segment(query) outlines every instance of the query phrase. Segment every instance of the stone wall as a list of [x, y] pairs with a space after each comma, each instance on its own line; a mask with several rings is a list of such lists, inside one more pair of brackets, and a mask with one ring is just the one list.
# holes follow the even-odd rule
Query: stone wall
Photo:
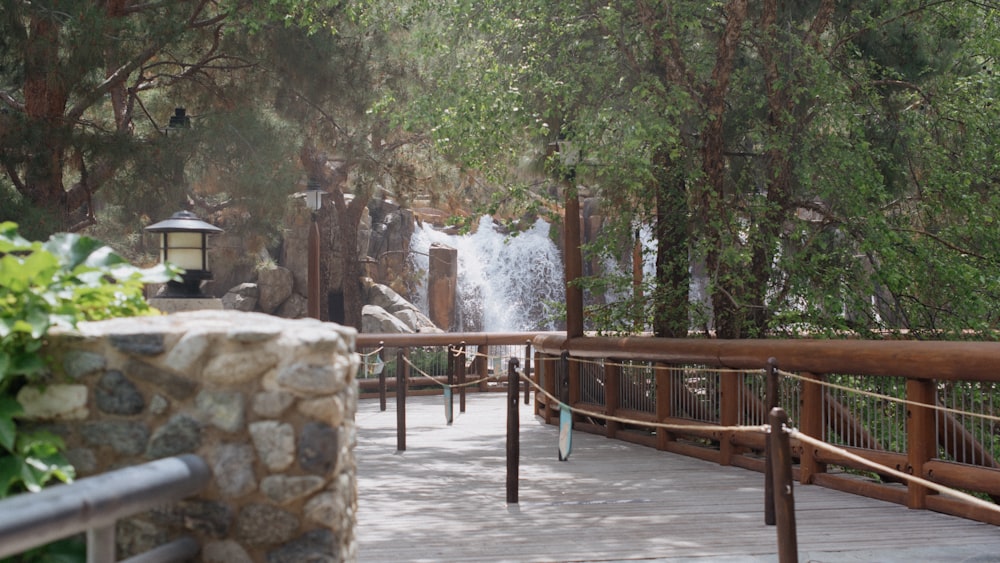
[[202, 543], [201, 562], [248, 562], [349, 561], [357, 559], [354, 529], [357, 500], [354, 452], [358, 359], [354, 352], [355, 330], [307, 319], [289, 320], [261, 314], [230, 311], [200, 311], [84, 324], [78, 333], [57, 333], [50, 337], [47, 350], [56, 368], [44, 387], [23, 388], [18, 395], [31, 426], [37, 425], [63, 436], [69, 448], [68, 455], [82, 477], [181, 453], [200, 454], [213, 470], [213, 482], [198, 496], [118, 523], [119, 558], [128, 557], [184, 534], [193, 534]]

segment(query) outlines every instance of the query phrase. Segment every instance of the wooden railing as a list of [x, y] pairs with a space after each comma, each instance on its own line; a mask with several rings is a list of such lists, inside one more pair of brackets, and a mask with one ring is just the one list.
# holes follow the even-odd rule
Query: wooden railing
[[[538, 383], [553, 397], [590, 412], [631, 421], [628, 425], [594, 416], [574, 416], [574, 428], [729, 465], [764, 471], [762, 434], [706, 431], [706, 425], [765, 424], [768, 400], [763, 374], [771, 358], [784, 375], [776, 402], [792, 415], [792, 423], [803, 433], [890, 467], [942, 485], [1000, 500], [1000, 470], [993, 458], [998, 447], [1000, 397], [1000, 343], [835, 340], [698, 340], [586, 337], [570, 339], [560, 335], [545, 335], [533, 340]], [[934, 493], [920, 485], [873, 478], [872, 470], [830, 450], [806, 449], [793, 439], [797, 479], [803, 484], [816, 484], [918, 508], [925, 508], [1000, 525], [998, 513]], [[542, 393], [536, 399], [536, 412], [552, 424], [558, 424], [558, 411]], [[957, 410], [947, 395], [965, 387], [976, 398]], [[986, 422], [968, 423], [981, 413], [987, 415]], [[944, 411], [919, 405], [944, 405], [950, 408]], [[654, 425], [671, 425], [669, 433]], [[683, 424], [698, 428], [685, 433]]]
[[[433, 376], [442, 382], [459, 383], [459, 377], [487, 375], [494, 369], [490, 362], [528, 355], [531, 379], [546, 392], [535, 394], [535, 412], [551, 424], [559, 424], [558, 401], [592, 414], [574, 414], [574, 428], [722, 464], [764, 472], [765, 436], [758, 432], [731, 432], [734, 426], [768, 424], [769, 405], [782, 406], [800, 432], [902, 472], [997, 501], [1000, 497], [1000, 469], [994, 459], [1000, 446], [1000, 343], [830, 340], [718, 340], [584, 337], [568, 339], [562, 333], [453, 333], [404, 335], [358, 335], [358, 352], [381, 349], [387, 363], [400, 363], [400, 383], [409, 388], [421, 382], [395, 355], [446, 348], [449, 361]], [[1000, 525], [997, 512], [937, 494], [918, 484], [905, 483], [828, 449], [806, 448], [793, 438], [794, 475], [802, 484], [815, 484], [917, 508], [924, 508]], [[775, 397], [767, 397], [765, 370], [771, 358], [782, 377]], [[363, 381], [362, 391], [376, 392], [379, 382], [370, 378]], [[919, 405], [949, 406], [943, 411]], [[385, 382], [381, 386], [384, 406]]]

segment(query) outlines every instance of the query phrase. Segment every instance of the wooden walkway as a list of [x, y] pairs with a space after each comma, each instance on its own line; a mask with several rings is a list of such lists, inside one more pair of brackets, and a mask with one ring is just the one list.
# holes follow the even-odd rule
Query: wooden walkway
[[[575, 431], [571, 459], [557, 461], [557, 428], [543, 424], [521, 403], [521, 458], [519, 504], [506, 505], [505, 466], [506, 399], [503, 393], [469, 395], [466, 413], [460, 415], [456, 396], [454, 424], [446, 426], [442, 397], [410, 397], [407, 401], [407, 451], [396, 452], [396, 413], [392, 400], [382, 413], [377, 400], [362, 400], [358, 411], [358, 539], [361, 562], [476, 561], [694, 561], [698, 562], [777, 561], [776, 529], [763, 523], [763, 475]], [[799, 556], [800, 562], [914, 562], [933, 561], [1000, 562], [1000, 528], [927, 511], [909, 510], [900, 506], [819, 487], [795, 485]]]

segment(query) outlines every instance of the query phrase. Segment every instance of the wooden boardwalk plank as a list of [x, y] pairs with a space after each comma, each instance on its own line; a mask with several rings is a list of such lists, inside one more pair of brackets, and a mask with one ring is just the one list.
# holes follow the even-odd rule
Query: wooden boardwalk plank
[[[466, 413], [459, 414], [456, 400], [454, 424], [446, 426], [442, 397], [407, 398], [407, 452], [396, 452], [394, 403], [380, 413], [377, 400], [363, 400], [359, 406], [357, 447], [359, 500], [357, 533], [361, 562], [452, 561], [777, 561], [776, 528], [763, 525], [763, 475], [575, 431], [570, 461], [557, 461], [557, 428], [543, 424], [521, 403], [521, 459], [519, 505], [506, 505], [505, 398], [502, 394], [471, 394]], [[910, 510], [894, 504], [796, 483], [795, 494], [800, 561], [1000, 561], [1000, 528], [927, 511]]]

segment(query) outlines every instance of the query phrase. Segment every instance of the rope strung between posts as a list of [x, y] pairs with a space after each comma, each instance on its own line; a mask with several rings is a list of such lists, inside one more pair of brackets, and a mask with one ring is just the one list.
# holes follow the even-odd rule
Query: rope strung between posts
[[380, 347], [373, 351], [365, 353], [360, 352], [356, 352], [359, 356], [366, 357], [370, 357], [379, 354], [384, 348], [384, 346], [380, 346]]
[[[722, 374], [726, 373], [747, 374], [765, 374], [766, 370], [758, 368], [746, 369], [722, 368], [686, 367], [653, 364], [649, 365], [640, 365], [614, 362], [610, 362], [605, 360], [589, 360], [573, 357], [568, 357], [569, 361], [581, 364], [604, 366], [614, 366], [624, 368], [632, 368], [651, 369], [655, 371], [681, 371], [697, 373], [713, 373]], [[561, 358], [553, 358], [557, 360]]]
[[793, 438], [817, 448], [834, 453], [871, 468], [877, 472], [891, 475], [900, 479], [907, 480], [949, 496], [968, 502], [996, 513], [1000, 513], [1000, 506], [983, 500], [968, 494], [895, 469], [872, 461], [839, 447], [833, 446], [823, 441], [807, 435], [794, 428], [786, 428], [786, 432]]
[[[867, 459], [842, 448], [834, 446], [803, 433], [796, 428], [783, 427], [783, 431], [793, 438], [819, 449], [834, 453], [873, 469], [877, 472], [891, 475], [904, 480], [913, 482], [943, 494], [987, 509], [1000, 514], [1000, 506], [983, 500], [963, 492], [892, 468]], [[549, 401], [556, 403], [560, 408], [565, 407], [574, 413], [626, 424], [635, 424], [678, 431], [743, 432], [770, 434], [770, 425], [753, 426], [679, 425], [626, 419], [571, 407], [548, 393], [528, 377], [519, 372], [520, 378], [526, 381], [540, 393], [547, 397]]]
[[456, 388], [476, 386], [485, 381], [498, 378], [498, 375], [496, 374], [460, 384], [452, 384], [442, 383], [426, 372], [411, 362], [409, 358], [403, 356], [404, 362], [406, 363], [421, 376], [444, 388]]
[[[775, 372], [782, 376], [839, 390], [912, 406], [926, 408], [953, 414], [980, 418], [993, 421], [1000, 422], [1000, 416], [979, 413], [937, 405], [927, 404], [842, 385], [823, 380], [807, 378], [797, 374], [779, 369]], [[691, 373], [719, 373], [758, 374], [763, 375], [767, 371], [763, 369], [746, 369], [683, 367], [652, 365], [648, 369], [661, 370], [681, 370]], [[585, 360], [569, 356], [568, 360], [583, 364], [588, 363], [607, 366], [612, 365], [623, 367], [635, 367], [634, 364], [622, 364]], [[561, 361], [560, 357], [543, 357], [543, 361]]]
[[[614, 366], [624, 368], [634, 368], [651, 369], [657, 371], [673, 371], [682, 370], [687, 372], [708, 373], [716, 373], [759, 374], [763, 375], [767, 371], [759, 368], [744, 369], [724, 368], [684, 367], [657, 364], [652, 362], [648, 365], [639, 365], [632, 363], [613, 362], [605, 360], [591, 360], [575, 357], [568, 357], [568, 360], [575, 363], [602, 366]], [[456, 348], [451, 354], [456, 357], [464, 355], [468, 357], [484, 357], [490, 360], [506, 360], [515, 355], [491, 355], [479, 352], [469, 352]], [[542, 356], [534, 359], [535, 363], [561, 361], [561, 357], [553, 356]]]
[[[837, 384], [827, 381], [807, 378], [797, 374], [779, 369], [775, 372], [782, 376], [823, 386], [830, 388], [906, 405], [931, 409], [957, 415], [976, 417], [1000, 423], [1000, 416], [962, 410], [939, 405], [927, 404]], [[639, 366], [632, 364], [568, 357], [567, 360], [581, 364], [627, 368], [636, 368], [673, 371], [682, 370], [688, 373], [700, 373], [723, 374], [729, 373], [762, 375], [766, 373], [765, 369], [708, 368], [700, 367], [682, 367], [656, 364]], [[505, 360], [512, 356], [494, 356], [479, 352], [472, 352], [456, 347], [452, 352], [453, 357], [482, 357], [492, 360]], [[543, 355], [534, 359], [535, 363], [561, 361], [560, 357]], [[497, 378], [499, 373], [463, 384], [468, 387], [475, 386], [482, 382]], [[431, 380], [443, 386], [448, 386], [433, 379]], [[532, 386], [538, 387], [535, 383], [528, 380]], [[426, 377], [431, 378], [427, 373], [420, 372]], [[588, 412], [588, 417], [596, 414]], [[545, 391], [541, 390], [542, 394], [549, 395]], [[419, 372], [419, 368], [410, 363]], [[459, 384], [451, 387], [461, 387]], [[641, 421], [636, 423], [647, 424]]]
[[977, 417], [989, 420], [1000, 422], [1000, 416], [991, 415], [960, 410], [938, 405], [927, 404], [869, 391], [854, 388], [837, 384], [823, 380], [807, 378], [800, 375], [784, 371], [779, 369], [775, 372], [782, 376], [831, 388], [887, 401], [899, 403], [911, 406], [926, 408], [948, 413], [962, 415]]
[[681, 432], [687, 431], [710, 432], [739, 432], [770, 433], [770, 425], [745, 425], [729, 426], [661, 423], [645, 420], [629, 419], [573, 407], [563, 402], [548, 392], [521, 372], [517, 372], [520, 379], [529, 383], [537, 392], [547, 397], [550, 406], [554, 403], [560, 408], [565, 408], [576, 414], [624, 424], [637, 425]]

